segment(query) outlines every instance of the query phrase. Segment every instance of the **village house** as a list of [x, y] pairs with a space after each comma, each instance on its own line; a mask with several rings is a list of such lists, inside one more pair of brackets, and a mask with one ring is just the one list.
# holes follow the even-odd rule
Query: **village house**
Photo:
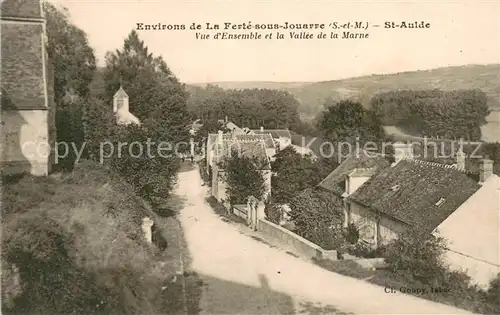
[[292, 137], [290, 131], [287, 129], [265, 129], [262, 127], [259, 129], [250, 130], [251, 133], [254, 134], [262, 135], [266, 134], [270, 134], [273, 139], [277, 144], [277, 148], [278, 150], [282, 150], [293, 143], [291, 141]]
[[0, 13], [1, 31], [1, 74], [1, 121], [0, 128], [3, 136], [0, 143], [1, 167], [3, 174], [26, 172], [40, 176], [50, 174], [54, 162], [55, 144], [56, 138], [53, 72], [46, 50], [47, 41], [46, 24], [41, 1], [2, 1]]
[[464, 269], [475, 282], [484, 288], [500, 271], [500, 177], [493, 173], [493, 162], [487, 158], [481, 165], [479, 182], [481, 187], [433, 231], [448, 241], [448, 250], [445, 255], [447, 261], [452, 269]]
[[235, 150], [241, 156], [252, 158], [256, 158], [258, 162], [257, 168], [259, 169], [264, 179], [266, 188], [263, 198], [264, 201], [271, 194], [271, 170], [270, 161], [266, 151], [266, 144], [264, 140], [260, 139], [242, 139], [236, 135], [230, 135], [230, 137], [224, 137], [223, 133], [220, 130], [214, 142], [214, 153], [212, 163], [212, 194], [219, 202], [224, 203], [228, 201], [228, 198], [226, 194], [225, 167], [226, 162], [231, 156], [232, 151]]
[[213, 164], [216, 140], [221, 137], [225, 140], [234, 140], [242, 142], [250, 142], [263, 141], [265, 146], [265, 152], [268, 157], [271, 161], [276, 153], [276, 147], [271, 135], [267, 134], [260, 135], [250, 134], [241, 134], [234, 132], [224, 134], [221, 130], [216, 134], [209, 134], [207, 138], [206, 153], [206, 162], [207, 164], [206, 171], [208, 175], [213, 168]]
[[130, 112], [129, 107], [129, 96], [120, 85], [119, 90], [114, 94], [113, 101], [113, 112], [116, 118], [117, 124], [123, 125], [127, 125], [132, 124], [140, 125], [139, 119]]
[[[500, 271], [499, 254], [499, 223], [500, 218], [499, 185], [498, 176], [493, 174], [493, 162], [485, 158], [479, 174], [464, 170], [465, 161], [462, 153], [457, 154], [457, 165], [447, 165], [414, 159], [411, 145], [395, 144], [394, 162], [390, 165], [378, 156], [350, 158], [346, 160], [326, 178], [318, 186], [329, 191], [337, 198], [344, 198], [344, 226], [352, 222], [359, 230], [361, 242], [373, 248], [385, 245], [409, 229], [414, 229], [438, 234], [446, 239], [449, 243], [446, 253], [447, 261], [453, 269], [465, 269], [475, 283], [484, 285]], [[477, 229], [465, 229], [474, 222]]]
[[241, 128], [235, 124], [233, 122], [229, 121], [227, 116], [226, 115], [224, 120], [218, 120], [219, 125], [220, 124], [226, 129], [237, 135], [246, 134], [246, 132]]

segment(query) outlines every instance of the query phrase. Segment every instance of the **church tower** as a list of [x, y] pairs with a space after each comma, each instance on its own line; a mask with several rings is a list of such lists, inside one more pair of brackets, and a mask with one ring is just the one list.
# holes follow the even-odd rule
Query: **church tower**
[[140, 120], [129, 111], [129, 97], [122, 87], [121, 85], [118, 91], [114, 94], [113, 101], [113, 112], [116, 118], [117, 124], [123, 125], [127, 125], [132, 124], [140, 125]]
[[50, 173], [54, 158], [54, 150], [56, 133], [55, 126], [55, 111], [53, 81], [53, 75], [46, 50], [47, 36], [42, 4], [42, 0], [4, 0], [0, 2], [1, 64], [1, 99], [2, 103], [1, 114], [1, 144], [0, 148], [2, 172], [7, 173], [28, 172], [35, 175], [46, 175]]

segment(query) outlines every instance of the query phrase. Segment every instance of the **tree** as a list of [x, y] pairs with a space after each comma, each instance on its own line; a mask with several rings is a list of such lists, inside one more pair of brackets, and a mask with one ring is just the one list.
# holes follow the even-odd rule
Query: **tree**
[[153, 134], [150, 135], [157, 141], [170, 141], [171, 143], [188, 142], [190, 137], [189, 132], [192, 118], [187, 109], [187, 102], [188, 94], [184, 87], [170, 70], [164, 60], [160, 57], [155, 57], [139, 37], [134, 29], [125, 40], [123, 48], [112, 53], [108, 52], [106, 56], [106, 67], [104, 73], [105, 93], [105, 102], [110, 105], [114, 94], [121, 85], [126, 91], [130, 98], [130, 109]]
[[[189, 150], [189, 143], [191, 118], [187, 110], [187, 93], [184, 87], [171, 72], [162, 58], [153, 56], [135, 31], [132, 31], [124, 42], [123, 49], [106, 55], [106, 67], [97, 78], [104, 85], [104, 89], [95, 91], [95, 99], [88, 114], [94, 119], [88, 147], [90, 154], [96, 159], [110, 152], [101, 152], [100, 144], [104, 142], [112, 143], [114, 151], [121, 149], [121, 152], [114, 152], [104, 162], [135, 187], [136, 193], [148, 201], [159, 211], [168, 197], [176, 181], [179, 167], [178, 154]], [[111, 110], [112, 97], [121, 84], [130, 97], [130, 111], [141, 120], [141, 125], [118, 126]], [[171, 152], [164, 152], [165, 144], [170, 145]], [[134, 148], [130, 144], [135, 142], [141, 145]], [[128, 144], [122, 149], [118, 144]]]
[[[71, 23], [68, 11], [64, 8], [59, 9], [49, 2], [44, 2], [43, 6], [47, 23], [47, 35], [48, 39], [47, 50], [50, 61], [53, 66], [54, 84], [54, 97], [56, 105], [56, 125], [58, 142], [74, 143], [80, 149], [85, 141], [85, 134], [88, 129], [87, 107], [90, 101], [90, 87], [96, 68], [96, 61], [93, 50], [89, 44], [85, 32]], [[75, 161], [76, 156], [74, 150], [70, 150], [69, 155], [61, 161], [62, 169], [71, 170]]]
[[354, 143], [358, 138], [362, 141], [376, 141], [384, 138], [384, 133], [381, 122], [374, 112], [364, 109], [360, 103], [346, 100], [335, 103], [332, 99], [325, 100], [325, 109], [318, 119], [317, 128], [328, 140], [335, 142], [345, 142]]
[[208, 85], [204, 88], [194, 87], [190, 87], [190, 91], [189, 108], [193, 116], [200, 118], [204, 121], [210, 119], [214, 120], [223, 119], [227, 116], [231, 121], [241, 127], [256, 128], [264, 127], [269, 129], [274, 128], [292, 128], [304, 126], [300, 121], [298, 113], [299, 102], [289, 93], [284, 91], [265, 89], [260, 89], [224, 90], [217, 86]]
[[261, 173], [259, 165], [262, 165], [263, 161], [259, 161], [258, 158], [252, 158], [244, 156], [240, 156], [236, 149], [231, 152], [231, 158], [228, 159], [226, 169], [225, 178], [227, 185], [226, 193], [229, 197], [230, 204], [245, 204], [247, 197], [252, 196], [261, 201], [266, 191], [266, 184], [263, 176]]
[[422, 284], [433, 286], [443, 286], [444, 278], [447, 268], [444, 262], [443, 257], [446, 246], [446, 241], [441, 237], [415, 230], [410, 230], [404, 233], [398, 238], [387, 245], [384, 256], [390, 270], [397, 276], [410, 282], [415, 280]]
[[144, 148], [150, 138], [151, 132], [147, 128], [142, 126], [131, 125], [129, 126], [120, 126], [116, 128], [116, 135], [113, 142], [113, 148], [119, 148], [119, 143], [131, 143], [135, 142], [143, 145], [143, 148], [128, 146], [119, 153], [115, 151], [107, 162], [113, 169], [123, 176], [124, 179], [134, 187], [137, 194], [146, 200], [158, 210], [165, 204], [173, 188], [177, 178], [177, 172], [179, 168], [179, 161], [176, 155], [164, 153], [162, 157], [158, 153], [157, 147], [152, 141], [151, 146], [152, 157], [144, 153]]
[[487, 303], [490, 307], [489, 313], [494, 314], [499, 314], [500, 312], [500, 273], [498, 273], [496, 277], [490, 281], [489, 287], [486, 293], [486, 301]]
[[314, 166], [314, 162], [309, 157], [305, 157], [295, 151], [294, 147], [288, 147], [276, 154], [275, 159], [272, 163], [272, 169], [274, 173], [272, 176], [271, 182], [273, 195], [273, 202], [278, 203], [288, 203], [292, 197], [304, 189], [312, 187], [315, 183], [313, 177], [315, 169]]
[[466, 139], [477, 140], [481, 138], [481, 126], [486, 123], [486, 117], [489, 113], [486, 94], [479, 89], [445, 91], [434, 89], [432, 90], [408, 90], [384, 92], [376, 95], [372, 98], [371, 103], [375, 115], [381, 119], [384, 124], [397, 126], [411, 134], [433, 137], [439, 136], [453, 139], [462, 137]]
[[267, 220], [275, 224], [279, 225], [283, 217], [283, 212], [281, 208], [278, 204], [271, 202], [267, 201], [269, 202], [266, 202], [264, 211]]
[[309, 240], [325, 249], [337, 249], [343, 246], [344, 242], [342, 231], [343, 211], [343, 206], [341, 201], [328, 193], [315, 189], [307, 189], [291, 200], [290, 205], [291, 210], [290, 214], [291, 218], [294, 223], [296, 228], [295, 233]]
[[196, 133], [194, 137], [194, 142], [200, 147], [202, 147], [206, 142], [207, 137], [211, 133], [218, 133], [216, 132], [221, 131], [224, 133], [230, 132], [230, 130], [226, 128], [226, 126], [218, 121], [219, 120], [209, 119], [205, 120], [207, 121], [202, 121], [202, 125], [201, 127]]
[[275, 158], [271, 165], [274, 174], [271, 179], [273, 202], [285, 204], [289, 202], [292, 198], [305, 189], [314, 187], [318, 184], [336, 167], [336, 163], [332, 163], [331, 159], [321, 158], [314, 160], [307, 156], [297, 153], [293, 147], [290, 146], [276, 153]]

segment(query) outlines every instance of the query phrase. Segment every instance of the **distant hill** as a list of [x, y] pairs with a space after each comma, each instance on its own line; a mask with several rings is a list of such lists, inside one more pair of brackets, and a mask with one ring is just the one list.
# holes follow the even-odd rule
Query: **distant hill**
[[261, 81], [257, 81], [253, 82], [250, 81], [246, 82], [220, 82], [200, 83], [196, 83], [188, 84], [192, 86], [205, 87], [207, 84], [216, 85], [224, 89], [251, 89], [255, 88], [260, 89], [269, 89], [286, 90], [300, 87], [314, 83], [315, 82], [283, 82]]
[[[372, 96], [377, 93], [391, 90], [404, 89], [441, 89], [445, 90], [478, 88], [484, 91], [488, 96], [491, 108], [500, 108], [500, 63], [490, 65], [473, 65], [449, 67], [418, 71], [381, 75], [374, 75], [314, 83], [300, 82], [218, 82], [210, 83], [226, 89], [261, 88], [288, 90], [301, 102], [300, 112], [303, 118], [310, 119], [322, 110], [322, 104], [326, 98], [331, 97], [337, 100], [346, 99], [355, 99], [360, 101], [367, 107]], [[201, 87], [206, 84], [196, 84]]]

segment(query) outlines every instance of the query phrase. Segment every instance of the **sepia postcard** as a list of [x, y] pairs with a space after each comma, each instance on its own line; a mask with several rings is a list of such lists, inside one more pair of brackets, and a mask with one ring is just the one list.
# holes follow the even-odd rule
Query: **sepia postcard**
[[155, 0], [1, 0], [0, 4], [1, 186], [1, 314], [359, 314], [500, 314], [500, 1], [415, 1]]

